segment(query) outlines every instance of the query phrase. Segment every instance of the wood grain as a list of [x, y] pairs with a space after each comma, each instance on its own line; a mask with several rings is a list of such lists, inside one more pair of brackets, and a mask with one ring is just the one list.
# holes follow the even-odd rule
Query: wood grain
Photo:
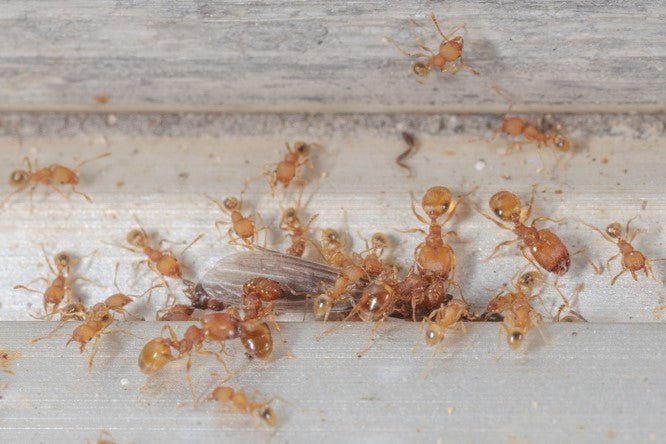
[[[139, 0], [134, 2], [98, 1], [93, 4], [81, 0], [48, 2], [15, 0], [4, 2], [0, 14], [0, 38], [5, 44], [0, 51], [0, 110], [139, 110], [180, 111], [191, 110], [419, 112], [504, 112], [508, 105], [489, 89], [497, 83], [514, 96], [515, 110], [562, 111], [662, 111], [666, 102], [664, 3], [653, 0], [622, 2], [568, 0], [556, 2], [524, 1], [448, 1], [442, 4], [423, 0], [395, 1], [240, 1], [236, 2]], [[410, 62], [382, 40], [389, 35], [413, 51], [417, 33], [432, 47], [439, 43], [428, 15], [435, 11], [447, 30], [466, 22], [464, 57], [482, 74], [478, 77], [464, 72], [452, 77], [435, 73], [421, 86], [410, 73]], [[111, 100], [104, 105], [95, 100], [101, 95]]]

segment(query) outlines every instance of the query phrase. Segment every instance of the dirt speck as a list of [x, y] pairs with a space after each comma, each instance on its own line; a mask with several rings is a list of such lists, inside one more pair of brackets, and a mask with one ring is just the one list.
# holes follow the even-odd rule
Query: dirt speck
[[16, 351], [7, 349], [0, 349], [0, 371], [11, 374], [14, 374], [14, 372], [11, 368], [11, 363], [20, 357], [20, 353]]

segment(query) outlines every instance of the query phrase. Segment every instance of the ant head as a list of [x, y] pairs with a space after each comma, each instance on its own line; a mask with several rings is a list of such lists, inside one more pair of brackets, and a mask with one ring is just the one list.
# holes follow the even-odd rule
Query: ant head
[[140, 229], [132, 229], [128, 234], [126, 238], [127, 242], [131, 245], [136, 246], [144, 246], [147, 242], [146, 234]]
[[300, 141], [296, 142], [295, 142], [293, 146], [294, 152], [303, 157], [309, 155], [310, 151], [310, 147], [307, 143]]
[[313, 311], [317, 319], [321, 319], [327, 317], [332, 307], [332, 301], [330, 297], [326, 294], [319, 294], [315, 299], [313, 305]]
[[419, 62], [417, 62], [412, 65], [412, 70], [414, 74], [420, 77], [425, 78], [428, 76], [430, 69], [425, 63]]
[[443, 340], [444, 336], [444, 331], [440, 325], [434, 322], [429, 322], [425, 332], [425, 341], [428, 346], [433, 346], [439, 344]]
[[523, 332], [517, 329], [513, 329], [508, 331], [507, 336], [507, 340], [510, 347], [515, 350], [521, 345], [524, 339], [524, 335]]
[[71, 265], [72, 261], [71, 257], [68, 253], [64, 252], [59, 252], [54, 258], [54, 262], [58, 270], [63, 270], [67, 268]]
[[288, 225], [292, 225], [299, 222], [298, 213], [296, 209], [292, 207], [290, 207], [285, 210], [284, 211], [282, 215], [282, 222], [288, 224]]
[[441, 186], [436, 186], [427, 190], [422, 199], [422, 207], [431, 220], [436, 220], [448, 211], [451, 205], [452, 199], [452, 194], [448, 188]]
[[620, 224], [621, 223], [615, 222], [610, 224], [606, 227], [606, 233], [611, 237], [615, 239], [619, 239], [621, 236], [622, 232], [622, 228]]
[[235, 197], [228, 197], [224, 199], [223, 204], [224, 208], [230, 211], [240, 210], [240, 200]]
[[371, 243], [372, 247], [378, 249], [385, 249], [388, 243], [388, 236], [385, 234], [381, 232], [377, 232], [372, 235], [371, 239]]
[[519, 277], [518, 282], [518, 286], [526, 288], [529, 290], [531, 290], [537, 286], [542, 284], [544, 282], [544, 278], [542, 274], [538, 271], [533, 271], [524, 273]]
[[11, 173], [8, 183], [9, 181], [10, 186], [18, 188], [25, 186], [29, 177], [29, 173], [24, 170], [16, 170]]
[[522, 206], [520, 199], [514, 194], [507, 191], [501, 191], [490, 197], [489, 206], [495, 215], [504, 221], [515, 221], [519, 220]]
[[556, 131], [551, 134], [551, 139], [556, 149], [563, 152], [568, 152], [571, 147], [571, 143], [570, 139], [566, 136]]
[[338, 234], [336, 230], [328, 228], [322, 230], [321, 240], [324, 247], [330, 247], [339, 246], [342, 244]]
[[271, 427], [275, 426], [276, 421], [276, 417], [275, 413], [271, 407], [267, 406], [265, 407], [259, 411], [259, 417], [264, 421]]

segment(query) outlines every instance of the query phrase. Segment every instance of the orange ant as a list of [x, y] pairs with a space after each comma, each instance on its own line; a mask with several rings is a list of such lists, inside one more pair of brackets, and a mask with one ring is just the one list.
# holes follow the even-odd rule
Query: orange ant
[[255, 414], [258, 418], [266, 423], [269, 427], [274, 427], [276, 423], [276, 415], [274, 411], [270, 406], [273, 401], [280, 398], [273, 398], [265, 402], [257, 402], [256, 400], [249, 398], [243, 390], [236, 390], [227, 386], [219, 386], [215, 388], [210, 396], [209, 400], [216, 401], [223, 406], [229, 406], [232, 411], [248, 414]]
[[[233, 319], [228, 314], [222, 317], [216, 316], [213, 321], [202, 321], [203, 328], [192, 325], [184, 333], [183, 338], [179, 340], [174, 330], [168, 325], [162, 327], [160, 336], [151, 340], [145, 344], [140, 353], [138, 362], [141, 370], [145, 374], [150, 375], [160, 370], [169, 362], [187, 357], [186, 365], [187, 383], [194, 397], [191, 374], [191, 360], [193, 351], [202, 356], [213, 356], [221, 363], [227, 374], [231, 374], [219, 353], [205, 350], [203, 344], [205, 339], [210, 339], [210, 328], [217, 333], [224, 332], [220, 340], [230, 339], [237, 335], [238, 328]], [[172, 354], [172, 348], [179, 353], [177, 357]], [[168, 337], [162, 337], [165, 331], [170, 332]]]
[[[168, 289], [170, 297], [175, 298], [165, 277], [182, 280], [182, 270], [181, 265], [173, 252], [160, 249], [165, 240], [159, 241], [157, 249], [150, 245], [149, 237], [143, 228], [139, 227], [130, 231], [125, 239], [131, 246], [139, 249], [123, 247], [133, 252], [141, 252], [148, 257], [139, 263], [146, 263], [151, 270], [157, 274], [158, 278], [162, 280], [162, 285]], [[200, 234], [188, 245], [181, 251], [181, 255], [204, 236]], [[156, 285], [150, 288], [153, 289], [158, 287]], [[167, 306], [169, 301], [167, 298]]]
[[423, 319], [427, 326], [425, 329], [425, 341], [428, 346], [434, 346], [439, 344], [443, 341], [446, 331], [458, 328], [465, 330], [462, 320], [470, 317], [471, 311], [469, 306], [464, 300], [458, 299], [451, 299], [448, 303], [440, 305], [440, 307], [431, 312], [429, 316]]
[[[515, 138], [522, 136], [526, 140], [512, 142], [512, 146], [521, 146], [526, 144], [535, 143], [538, 149], [544, 146], [548, 146], [562, 152], [568, 152], [571, 147], [571, 142], [561, 124], [547, 125], [551, 128], [545, 129], [543, 124], [535, 124], [523, 118], [517, 117], [504, 116], [501, 126], [495, 132], [495, 138], [498, 134], [503, 133]], [[511, 110], [513, 103], [509, 97], [499, 87], [495, 86], [492, 89], [509, 103], [509, 110]]]
[[626, 222], [625, 232], [626, 238], [622, 237], [622, 226], [617, 222], [610, 223], [604, 232], [596, 227], [581, 221], [580, 222], [598, 232], [604, 239], [618, 246], [619, 253], [607, 260], [606, 265], [610, 275], [610, 262], [620, 257], [622, 270], [610, 281], [612, 286], [620, 276], [626, 272], [629, 271], [634, 281], [638, 281], [637, 272], [643, 270], [647, 277], [651, 276], [656, 280], [654, 273], [651, 267], [651, 262], [665, 261], [666, 258], [654, 259], [648, 259], [638, 250], [631, 244], [640, 230], [636, 230], [630, 234], [630, 224], [637, 216]]
[[411, 314], [413, 321], [417, 320], [417, 314], [430, 313], [437, 308], [451, 300], [452, 296], [446, 292], [447, 288], [443, 280], [432, 274], [419, 274], [412, 271], [394, 287], [398, 295], [398, 304], [405, 306], [400, 302], [409, 302], [411, 307], [399, 307], [398, 310], [406, 319]]
[[[427, 190], [422, 199], [421, 205], [429, 220], [417, 213], [412, 195], [410, 195], [412, 212], [419, 221], [429, 226], [428, 232], [418, 228], [408, 230], [405, 232], [419, 232], [427, 236], [425, 240], [417, 246], [414, 253], [416, 269], [423, 274], [431, 273], [442, 279], [447, 280], [454, 275], [456, 264], [456, 257], [451, 247], [443, 241], [446, 236], [459, 237], [454, 230], [443, 234], [442, 227], [453, 218], [458, 207], [466, 195], [454, 199], [449, 189], [442, 186], [436, 186]], [[444, 221], [440, 224], [438, 219], [446, 214]]]
[[423, 45], [419, 39], [417, 39], [417, 45], [429, 54], [421, 53], [410, 53], [401, 48], [393, 39], [386, 37], [385, 41], [393, 44], [400, 53], [412, 59], [416, 59], [427, 58], [426, 63], [418, 61], [412, 65], [412, 70], [414, 74], [423, 79], [427, 78], [431, 70], [437, 68], [442, 72], [451, 74], [455, 74], [461, 69], [467, 69], [477, 76], [480, 73], [465, 63], [462, 57], [464, 42], [463, 36], [457, 35], [451, 39], [459, 30], [465, 26], [464, 24], [458, 26], [447, 36], [443, 33], [436, 17], [433, 12], [431, 19], [434, 24], [437, 31], [443, 40], [440, 44], [437, 52]]
[[488, 302], [485, 313], [485, 317], [496, 315], [500, 316], [503, 321], [502, 327], [507, 332], [507, 341], [510, 347], [515, 350], [522, 344], [525, 336], [532, 327], [537, 327], [543, 323], [542, 316], [532, 306], [530, 302], [536, 298], [540, 300], [540, 292], [532, 296], [533, 281], [534, 275], [523, 275], [518, 279], [514, 279], [514, 291], [509, 292], [504, 290], [497, 294]]
[[282, 184], [285, 189], [295, 179], [299, 167], [308, 162], [311, 148], [319, 145], [299, 141], [294, 143], [293, 148], [288, 142], [286, 143], [287, 153], [282, 160], [277, 165], [274, 170], [266, 173], [269, 177], [269, 184], [274, 195], [278, 183]]
[[381, 276], [388, 278], [395, 275], [397, 271], [396, 267], [385, 263], [380, 259], [388, 245], [389, 240], [386, 234], [379, 232], [377, 232], [372, 235], [369, 245], [367, 240], [365, 240], [366, 248], [360, 255], [360, 265], [369, 279], [375, 279]]
[[[559, 237], [547, 229], [538, 230], [535, 226], [537, 222], [544, 221], [561, 222], [545, 217], [540, 217], [533, 219], [530, 226], [524, 225], [530, 218], [536, 191], [534, 186], [529, 203], [525, 209], [519, 198], [513, 193], [506, 191], [501, 191], [490, 197], [489, 206], [492, 211], [500, 220], [514, 225], [512, 227], [496, 220], [484, 213], [475, 204], [475, 209], [484, 217], [491, 221], [501, 228], [515, 233], [517, 238], [500, 243], [488, 259], [493, 257], [504, 247], [517, 242], [522, 242], [520, 248], [523, 255], [528, 261], [535, 265], [534, 261], [545, 270], [560, 276], [564, 275], [568, 270], [570, 265], [570, 256], [566, 247]], [[531, 258], [527, 253], [531, 253]]]
[[286, 251], [287, 254], [298, 257], [302, 257], [305, 251], [307, 242], [313, 242], [308, 236], [311, 225], [318, 216], [318, 214], [313, 215], [303, 227], [299, 215], [299, 211], [301, 204], [302, 188], [295, 207], [290, 207], [283, 211], [280, 221], [279, 228], [287, 233], [290, 238], [291, 244]]
[[314, 313], [317, 318], [327, 320], [334, 304], [342, 298], [355, 284], [359, 282], [367, 276], [363, 268], [350, 256], [345, 253], [345, 243], [334, 229], [324, 229], [322, 232], [321, 241], [322, 247], [321, 251], [328, 264], [340, 269], [340, 274], [336, 279], [332, 287], [316, 297], [314, 301], [313, 308]]
[[70, 198], [57, 186], [62, 185], [70, 185], [73, 193], [78, 194], [85, 198], [88, 202], [92, 203], [92, 199], [87, 195], [77, 190], [76, 187], [79, 183], [79, 171], [81, 167], [88, 163], [111, 155], [111, 153], [104, 153], [98, 156], [82, 161], [74, 169], [58, 164], [52, 164], [43, 168], [38, 168], [36, 159], [34, 162], [34, 168], [29, 158], [25, 156], [24, 160], [27, 169], [18, 169], [12, 172], [9, 178], [9, 185], [15, 189], [0, 203], [0, 208], [15, 194], [22, 192], [28, 189], [32, 210], [33, 195], [35, 190], [40, 184], [48, 187], [55, 191], [66, 199]]
[[220, 225], [231, 225], [227, 233], [230, 239], [229, 244], [237, 245], [238, 240], [243, 242], [247, 248], [251, 248], [256, 241], [258, 233], [267, 229], [267, 227], [257, 228], [252, 215], [246, 217], [241, 213], [242, 207], [242, 193], [240, 198], [228, 197], [221, 203], [211, 197], [209, 197], [221, 210], [230, 217], [230, 222], [221, 220], [215, 221], [215, 226], [221, 236]]
[[192, 306], [181, 304], [174, 304], [165, 309], [158, 310], [156, 316], [156, 320], [161, 321], [187, 321], [191, 320], [194, 309]]
[[87, 313], [83, 322], [73, 330], [72, 334], [66, 345], [72, 342], [76, 342], [80, 343], [80, 352], [83, 353], [87, 344], [94, 339], [93, 349], [88, 358], [88, 367], [91, 372], [93, 365], [93, 361], [99, 347], [99, 341], [103, 334], [110, 334], [118, 332], [130, 333], [124, 330], [117, 330], [110, 332], [105, 331], [115, 320], [114, 313], [121, 313], [126, 315], [125, 306], [130, 303], [133, 299], [122, 294], [116, 294], [107, 298], [104, 302], [93, 305]]
[[49, 318], [58, 312], [58, 308], [63, 301], [69, 304], [72, 300], [72, 284], [77, 280], [85, 280], [81, 277], [75, 278], [71, 278], [71, 268], [73, 263], [73, 259], [68, 253], [62, 252], [55, 255], [52, 266], [46, 253], [42, 248], [45, 260], [51, 272], [55, 275], [54, 279], [50, 281], [43, 277], [38, 278], [32, 281], [43, 280], [49, 284], [46, 290], [42, 292], [23, 285], [16, 285], [13, 289], [19, 289], [43, 295], [43, 304], [46, 318]]

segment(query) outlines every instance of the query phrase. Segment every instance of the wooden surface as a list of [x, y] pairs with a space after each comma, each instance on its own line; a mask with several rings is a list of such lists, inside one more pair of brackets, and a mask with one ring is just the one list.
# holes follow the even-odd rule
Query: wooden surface
[[[104, 337], [92, 374], [87, 372], [86, 360], [74, 346], [64, 347], [69, 325], [59, 337], [33, 345], [28, 340], [48, 332], [53, 323], [7, 322], [0, 325], [0, 343], [22, 355], [10, 365], [16, 375], [0, 374], [5, 386], [0, 392], [0, 439], [4, 442], [94, 442], [101, 430], [108, 430], [117, 443], [172, 442], [179, 441], [218, 442], [222, 439], [237, 442], [403, 442], [407, 441], [448, 442], [662, 442], [666, 431], [663, 415], [666, 393], [663, 368], [666, 331], [664, 324], [561, 324], [546, 327], [547, 344], [533, 331], [525, 348], [512, 352], [498, 337], [498, 324], [470, 324], [466, 335], [454, 331], [437, 353], [424, 347], [419, 326], [396, 321], [384, 326], [374, 347], [361, 359], [355, 356], [367, 343], [370, 325], [357, 323], [345, 325], [336, 333], [317, 342], [314, 338], [326, 327], [319, 323], [285, 323], [283, 333], [294, 359], [285, 358], [285, 347], [279, 347], [272, 362], [249, 361], [237, 347], [231, 347], [227, 363], [237, 375], [232, 387], [260, 390], [260, 400], [279, 395], [291, 403], [274, 402], [278, 420], [276, 429], [259, 426], [251, 417], [223, 412], [209, 402], [193, 409], [185, 383], [183, 362], [174, 363], [149, 380], [138, 370], [137, 357], [141, 344], [160, 333], [157, 323], [137, 323], [120, 325], [141, 338], [121, 334]], [[193, 366], [196, 395], [204, 398], [224, 375], [220, 367], [212, 361], [195, 356]]]
[[[664, 73], [666, 37], [663, 31], [666, 8], [660, 1], [615, 2], [570, 0], [555, 2], [527, 1], [448, 1], [442, 4], [418, 0], [394, 2], [304, 1], [224, 2], [200, 1], [163, 2], [148, 0], [130, 2], [98, 1], [93, 4], [82, 0], [45, 2], [20, 0], [4, 2], [0, 14], [0, 39], [6, 43], [0, 51], [0, 108], [7, 110], [171, 110], [329, 111], [504, 112], [508, 105], [489, 89], [495, 83], [513, 94], [516, 110], [576, 111], [663, 110], [666, 103], [666, 84]], [[454, 77], [435, 73], [424, 86], [409, 73], [411, 62], [382, 40], [388, 35], [415, 52], [414, 37], [421, 34], [428, 45], [436, 47], [439, 41], [428, 18], [432, 11], [440, 17], [445, 31], [466, 22], [464, 55], [468, 63], [481, 72], [479, 78], [463, 71]], [[95, 98], [103, 96], [111, 100], [105, 106], [98, 103]]]
[[[42, 243], [51, 256], [62, 249], [82, 259], [75, 272], [105, 287], [79, 282], [74, 291], [87, 305], [111, 294], [115, 262], [121, 262], [119, 281], [124, 291], [137, 294], [148, 288], [154, 276], [141, 265], [137, 283], [134, 266], [143, 257], [120, 247], [138, 219], [151, 234], [174, 242], [170, 247], [177, 253], [200, 233], [206, 236], [183, 255], [187, 277], [196, 280], [222, 257], [236, 250], [214, 229], [214, 222], [226, 218], [205, 195], [221, 198], [240, 193], [246, 179], [256, 177], [285, 154], [284, 141], [302, 139], [319, 142], [324, 148], [313, 150], [314, 170], [303, 169], [311, 183], [304, 192], [305, 216], [318, 215], [315, 228], [332, 227], [349, 233], [355, 251], [363, 248], [363, 240], [376, 231], [386, 232], [394, 243], [388, 254], [405, 268], [411, 266], [412, 252], [423, 236], [398, 231], [421, 226], [410, 211], [410, 191], [418, 197], [429, 187], [442, 184], [461, 194], [479, 187], [469, 200], [485, 208], [490, 195], [507, 188], [527, 200], [533, 183], [539, 186], [534, 214], [568, 219], [559, 227], [549, 222], [573, 252], [586, 250], [574, 256], [570, 272], [559, 281], [569, 296], [580, 282], [586, 286], [573, 307], [589, 320], [599, 322], [647, 322], [655, 320], [652, 310], [666, 301], [663, 283], [666, 276], [665, 262], [653, 264], [657, 281], [642, 276], [638, 284], [625, 275], [611, 288], [609, 274], [596, 275], [587, 260], [602, 264], [618, 250], [576, 219], [603, 227], [616, 220], [623, 222], [638, 215], [633, 226], [645, 230], [634, 243], [648, 258], [666, 257], [663, 222], [666, 209], [663, 123], [655, 121], [642, 127], [642, 137], [626, 138], [620, 128], [633, 126], [611, 117], [596, 135], [583, 118], [567, 121], [575, 135], [584, 130], [586, 138], [576, 138], [579, 146], [556, 166], [551, 151], [543, 150], [543, 165], [535, 148], [525, 148], [521, 153], [501, 154], [508, 144], [500, 139], [487, 143], [499, 119], [485, 118], [486, 131], [466, 131], [465, 120], [440, 135], [419, 134], [423, 146], [407, 163], [414, 167], [414, 178], [393, 161], [405, 147], [395, 128], [370, 127], [366, 121], [339, 117], [338, 124], [347, 130], [345, 134], [313, 121], [311, 131], [279, 133], [258, 125], [253, 137], [246, 135], [252, 119], [237, 127], [209, 133], [188, 128], [187, 120], [161, 126], [151, 135], [126, 134], [124, 130], [134, 118], [128, 115], [113, 125], [90, 126], [73, 136], [42, 132], [42, 137], [0, 138], [0, 175], [7, 177], [26, 153], [39, 159], [42, 165], [57, 161], [67, 165], [109, 150], [113, 155], [83, 168], [80, 189], [94, 199], [93, 205], [74, 195], [69, 202], [57, 194], [38, 190], [31, 214], [28, 195], [17, 195], [0, 216], [0, 244], [5, 248], [0, 260], [0, 287], [4, 289], [0, 318], [7, 320], [26, 320], [40, 311], [41, 296], [10, 288], [48, 274], [40, 247]], [[500, 241], [511, 239], [512, 233], [502, 231], [464, 204], [449, 226], [460, 234], [463, 242], [452, 242], [459, 264], [456, 276], [470, 302], [481, 310], [497, 288], [527, 264], [514, 247], [489, 262], [482, 262]], [[264, 177], [251, 183], [243, 199], [246, 211], [258, 211], [272, 232], [267, 245], [279, 249], [287, 248], [277, 227], [280, 208], [295, 204], [294, 192], [280, 192], [274, 199]], [[156, 290], [152, 308], [138, 300], [135, 309], [151, 317], [165, 292]], [[561, 302], [550, 286], [544, 295], [551, 315]], [[57, 127], [57, 115], [42, 120], [43, 128]], [[620, 263], [614, 262], [612, 270], [616, 274]], [[43, 291], [43, 282], [31, 285]], [[28, 124], [19, 127], [28, 134]], [[182, 128], [181, 136], [170, 135]], [[177, 285], [173, 289], [183, 298]]]

